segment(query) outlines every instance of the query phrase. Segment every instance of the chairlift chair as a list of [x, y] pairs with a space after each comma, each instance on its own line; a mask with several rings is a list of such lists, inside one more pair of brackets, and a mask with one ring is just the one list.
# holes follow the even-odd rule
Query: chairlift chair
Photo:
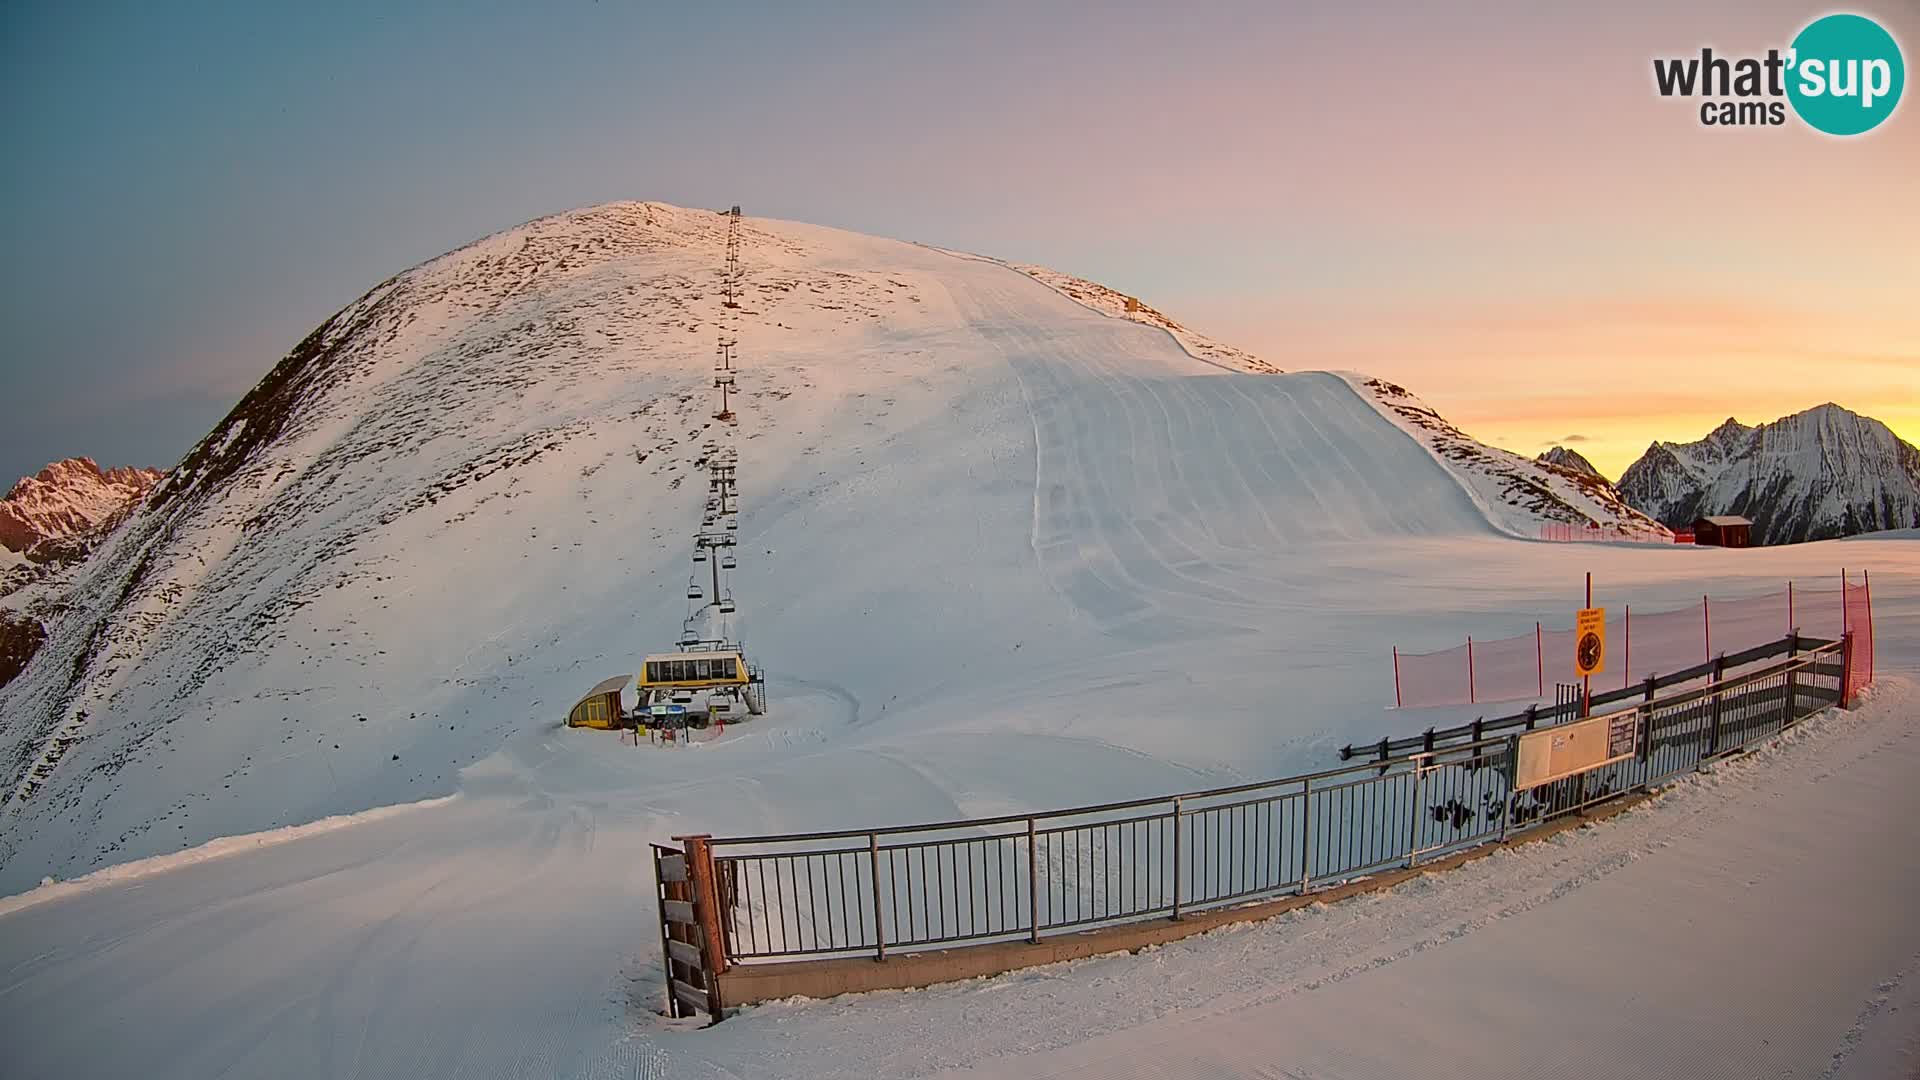
[[702, 563], [707, 561], [707, 556], [706, 549], [702, 546], [697, 546], [694, 551], [692, 560], [696, 563]]
[[720, 564], [722, 569], [729, 570], [736, 569], [737, 562], [734, 556], [730, 555], [726, 555], [722, 559]]
[[736, 531], [738, 528], [738, 517], [730, 515], [725, 524], [725, 528], [730, 531]]
[[690, 582], [687, 593], [688, 600], [695, 600], [702, 599], [703, 593], [696, 582]]
[[677, 644], [681, 647], [687, 647], [698, 643], [700, 639], [697, 632], [689, 628], [678, 639]]
[[736, 605], [729, 594], [719, 600], [718, 605], [719, 611], [724, 614], [736, 612]]

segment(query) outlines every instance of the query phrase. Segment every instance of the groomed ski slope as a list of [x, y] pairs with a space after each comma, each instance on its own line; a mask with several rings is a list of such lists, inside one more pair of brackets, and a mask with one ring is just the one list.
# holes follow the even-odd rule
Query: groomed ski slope
[[[748, 274], [808, 303], [770, 298], [740, 329], [743, 389], [738, 447], [743, 508], [735, 628], [769, 672], [773, 713], [692, 750], [659, 751], [556, 725], [579, 692], [677, 633], [702, 492], [692, 470], [718, 298], [648, 307], [720, 251], [696, 229], [684, 250], [580, 267], [533, 300], [502, 299], [481, 322], [404, 330], [367, 363], [379, 380], [332, 389], [299, 444], [269, 449], [262, 474], [328, 494], [279, 502], [244, 484], [207, 514], [209, 530], [271, 504], [280, 516], [238, 569], [214, 552], [190, 573], [227, 586], [202, 605], [191, 586], [160, 615], [153, 650], [136, 642], [45, 798], [10, 808], [0, 893], [142, 855], [163, 856], [0, 905], [0, 1039], [22, 1075], [517, 1077], [920, 1075], [973, 1064], [1005, 1076], [1035, 1072], [1010, 1055], [1046, 1048], [1049, 1069], [1087, 1068], [1098, 1043], [1181, 1002], [1211, 1009], [1296, 992], [1311, 962], [1341, 971], [1433, 952], [1428, 917], [1453, 912], [1468, 944], [1507, 907], [1548, 913], [1598, 879], [1572, 866], [1495, 860], [1486, 887], [1400, 915], [1400, 894], [1340, 909], [1338, 933], [1298, 923], [944, 990], [755, 1009], [708, 1033], [662, 1022], [646, 843], [691, 831], [738, 834], [983, 815], [1158, 793], [1326, 766], [1338, 744], [1472, 717], [1464, 710], [1393, 713], [1387, 651], [1514, 633], [1578, 606], [1580, 573], [1593, 570], [1604, 602], [1649, 610], [1871, 569], [1889, 693], [1849, 731], [1889, 733], [1910, 721], [1920, 624], [1920, 545], [1908, 539], [1741, 552], [1527, 543], [1506, 537], [1432, 455], [1333, 374], [1236, 375], [1191, 358], [1165, 331], [1099, 315], [1008, 267], [824, 229], [753, 220]], [[251, 566], [294, 566], [348, 531], [358, 546], [304, 574], [324, 583], [182, 704], [165, 694], [191, 646], [165, 634], [300, 574], [252, 575]], [[514, 341], [523, 301], [588, 338], [607, 332], [653, 351], [605, 380], [575, 354], [506, 355], [513, 384], [456, 375], [489, 361], [445, 342]], [[547, 427], [576, 431], [533, 460], [458, 488], [427, 513], [386, 514], [477, 443]], [[1899, 973], [1862, 961], [1823, 970], [1817, 993], [1857, 1000]], [[193, 854], [199, 843], [450, 794], [452, 799]], [[1444, 972], [1353, 1026], [1385, 1031], [1450, 993]], [[1908, 929], [1874, 907], [1832, 931], [1914, 953]], [[1300, 1046], [1250, 1041], [1222, 1075], [1270, 1073]], [[1668, 864], [1673, 919], [1722, 900]], [[662, 346], [615, 313], [666, 309], [685, 345]], [[1822, 1014], [1794, 1037], [1799, 1056], [1839, 1039]], [[1340, 1030], [1281, 1017], [1254, 1025], [1303, 1040]], [[1726, 844], [1761, 816], [1741, 810], [1701, 835]], [[1752, 951], [1746, 942], [1701, 940], [1700, 965]], [[1400, 1075], [1429, 1063], [1432, 1044], [1408, 1038]], [[421, 273], [468, 274], [459, 252]], [[1859, 889], [1901, 887], [1899, 865]], [[1156, 989], [1170, 969], [1185, 998]], [[199, 520], [175, 530], [190, 552]], [[449, 310], [486, 308], [454, 293]]]
[[[1352, 607], [1314, 595], [1340, 577], [1339, 563], [1391, 538], [1424, 542], [1496, 531], [1440, 463], [1332, 374], [1240, 375], [1194, 358], [1165, 330], [1105, 316], [1004, 265], [816, 227], [748, 219], [746, 310], [731, 318], [707, 278], [722, 261], [716, 215], [647, 205], [542, 221], [413, 270], [351, 310], [365, 322], [279, 436], [138, 550], [124, 550], [82, 587], [41, 658], [0, 696], [17, 753], [64, 749], [40, 789], [0, 810], [0, 893], [184, 846], [457, 791], [459, 770], [561, 717], [581, 692], [679, 636], [704, 490], [700, 445], [723, 438], [740, 453], [741, 523], [732, 630], [767, 668], [780, 715], [811, 739], [899, 742], [898, 761], [940, 744], [912, 799], [883, 805], [922, 816], [1187, 784], [1196, 774], [1263, 774], [1299, 757], [1290, 743], [1340, 724], [1338, 714], [1273, 725], [1270, 702], [1362, 707], [1353, 719], [1371, 727], [1380, 698], [1265, 660], [1281, 648], [1320, 652], [1327, 623]], [[996, 778], [1009, 732], [1069, 740], [1072, 787], [1040, 793]], [[711, 353], [723, 326], [740, 341], [739, 425], [712, 424]], [[800, 801], [769, 817], [723, 804], [747, 826], [842, 824], [850, 808]], [[140, 589], [109, 616], [128, 566], [147, 572]], [[1170, 719], [1197, 709], [1214, 720], [1199, 738]], [[595, 255], [616, 224], [633, 238]]]

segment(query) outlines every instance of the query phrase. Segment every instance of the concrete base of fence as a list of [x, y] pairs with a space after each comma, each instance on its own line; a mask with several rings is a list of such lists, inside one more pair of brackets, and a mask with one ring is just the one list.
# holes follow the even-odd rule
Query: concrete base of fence
[[1139, 949], [1170, 942], [1231, 924], [1268, 919], [1313, 903], [1328, 903], [1393, 887], [1422, 874], [1452, 869], [1506, 847], [1537, 841], [1622, 813], [1652, 797], [1636, 793], [1589, 809], [1584, 815], [1560, 818], [1501, 843], [1490, 843], [1433, 859], [1416, 867], [1379, 872], [1365, 879], [1311, 893], [1187, 914], [1177, 921], [1165, 918], [1044, 937], [1037, 944], [1021, 941], [892, 954], [883, 961], [861, 957], [732, 966], [720, 978], [722, 996], [728, 1007], [793, 997], [823, 998], [865, 991], [915, 988], [994, 975], [1037, 966]]

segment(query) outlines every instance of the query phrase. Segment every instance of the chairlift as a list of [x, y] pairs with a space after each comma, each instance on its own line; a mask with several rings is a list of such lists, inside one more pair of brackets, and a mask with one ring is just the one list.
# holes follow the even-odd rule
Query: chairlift
[[678, 639], [677, 644], [681, 647], [688, 647], [699, 643], [700, 639], [698, 633], [689, 627], [683, 633]]
[[703, 563], [707, 561], [707, 555], [705, 547], [696, 547], [693, 554], [693, 561], [696, 563]]
[[690, 581], [686, 597], [690, 600], [698, 600], [703, 598], [703, 594], [696, 582]]
[[719, 611], [723, 614], [732, 613], [736, 611], [736, 606], [729, 593], [727, 596], [721, 598], [718, 602]]
[[730, 555], [726, 555], [722, 559], [720, 564], [722, 569], [729, 570], [736, 569], [737, 562], [734, 556]]
[[730, 531], [736, 531], [738, 528], [738, 520], [737, 516], [730, 515], [725, 524], [725, 528]]

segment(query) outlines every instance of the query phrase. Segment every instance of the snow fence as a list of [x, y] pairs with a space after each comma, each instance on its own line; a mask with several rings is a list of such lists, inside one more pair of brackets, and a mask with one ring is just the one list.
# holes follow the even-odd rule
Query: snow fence
[[[1867, 659], [1854, 672], [1862, 687], [1872, 682], [1872, 625], [1869, 582], [1864, 577], [1852, 582], [1843, 570], [1840, 587], [1810, 587], [1789, 582], [1783, 589], [1759, 596], [1727, 600], [1705, 595], [1689, 606], [1658, 612], [1635, 612], [1629, 605], [1607, 620], [1608, 657], [1605, 670], [1591, 681], [1595, 690], [1631, 687], [1655, 674], [1668, 673], [1745, 651], [1796, 633], [1808, 638], [1835, 641], [1851, 631]], [[1459, 646], [1434, 652], [1412, 653], [1392, 649], [1395, 707], [1410, 708], [1540, 700], [1551, 694], [1556, 683], [1572, 680], [1575, 634], [1571, 628], [1547, 630], [1538, 621], [1531, 633], [1496, 639], [1469, 638]]]

